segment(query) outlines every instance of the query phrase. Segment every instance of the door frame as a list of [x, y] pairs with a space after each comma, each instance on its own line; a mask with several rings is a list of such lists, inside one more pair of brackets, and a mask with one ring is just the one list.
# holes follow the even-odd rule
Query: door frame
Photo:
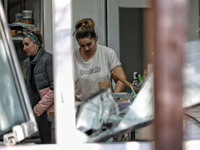
[[151, 6], [148, 0], [107, 0], [107, 46], [113, 48], [116, 52], [119, 59], [120, 57], [120, 45], [119, 24], [119, 8], [147, 8]]

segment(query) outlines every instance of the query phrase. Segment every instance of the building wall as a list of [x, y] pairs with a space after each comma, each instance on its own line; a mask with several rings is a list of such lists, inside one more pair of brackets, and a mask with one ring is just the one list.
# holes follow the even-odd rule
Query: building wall
[[199, 0], [190, 0], [189, 3], [188, 19], [188, 41], [200, 40], [199, 39], [199, 31], [198, 33], [199, 27], [199, 20], [200, 22], [199, 17]]

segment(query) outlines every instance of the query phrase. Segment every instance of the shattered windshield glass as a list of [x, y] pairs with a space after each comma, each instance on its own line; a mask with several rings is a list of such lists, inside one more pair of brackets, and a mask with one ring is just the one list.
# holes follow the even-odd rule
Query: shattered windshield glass
[[135, 128], [139, 125], [141, 126], [153, 119], [154, 114], [153, 110], [154, 110], [153, 106], [154, 106], [152, 90], [152, 76], [150, 76], [145, 82], [142, 88], [138, 94], [133, 96], [126, 102], [117, 102], [114, 97], [116, 96], [112, 94], [111, 89], [104, 89], [100, 91], [86, 101], [79, 105], [77, 112], [77, 127], [79, 130], [87, 135], [87, 138], [83, 140], [86, 142], [98, 142], [105, 141], [117, 134], [119, 134]]

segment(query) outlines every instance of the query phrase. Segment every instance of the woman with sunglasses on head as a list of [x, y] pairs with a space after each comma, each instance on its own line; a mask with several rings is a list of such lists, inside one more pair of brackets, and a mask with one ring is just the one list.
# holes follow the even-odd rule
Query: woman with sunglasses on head
[[79, 45], [79, 49], [75, 50], [74, 55], [74, 63], [75, 85], [75, 97], [76, 101], [82, 101], [86, 99], [95, 93], [100, 89], [100, 83], [104, 83], [110, 86], [112, 85], [112, 79], [115, 81], [116, 85], [112, 92], [117, 93], [123, 91], [125, 85], [121, 81], [126, 79], [126, 77], [120, 62], [114, 50], [108, 47], [97, 44], [98, 37], [95, 31], [95, 27], [94, 21], [90, 18], [84, 18], [76, 23], [75, 28], [74, 34]]
[[33, 31], [26, 33], [23, 39], [23, 49], [26, 54], [28, 57], [26, 58], [24, 62], [26, 71], [26, 78], [25, 80], [29, 96], [35, 117], [38, 125], [41, 142], [42, 143], [51, 143], [51, 125], [49, 121], [48, 120], [48, 115], [46, 115], [50, 112], [53, 112], [54, 98], [53, 74], [53, 69], [52, 54], [46, 52], [42, 46], [42, 37], [37, 28], [36, 27]]

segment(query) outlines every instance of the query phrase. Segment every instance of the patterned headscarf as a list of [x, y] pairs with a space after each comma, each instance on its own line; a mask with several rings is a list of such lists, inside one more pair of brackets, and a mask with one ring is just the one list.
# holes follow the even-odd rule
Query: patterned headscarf
[[29, 32], [25, 34], [28, 38], [30, 38], [33, 42], [39, 46], [40, 46], [40, 43], [38, 39], [33, 33]]

